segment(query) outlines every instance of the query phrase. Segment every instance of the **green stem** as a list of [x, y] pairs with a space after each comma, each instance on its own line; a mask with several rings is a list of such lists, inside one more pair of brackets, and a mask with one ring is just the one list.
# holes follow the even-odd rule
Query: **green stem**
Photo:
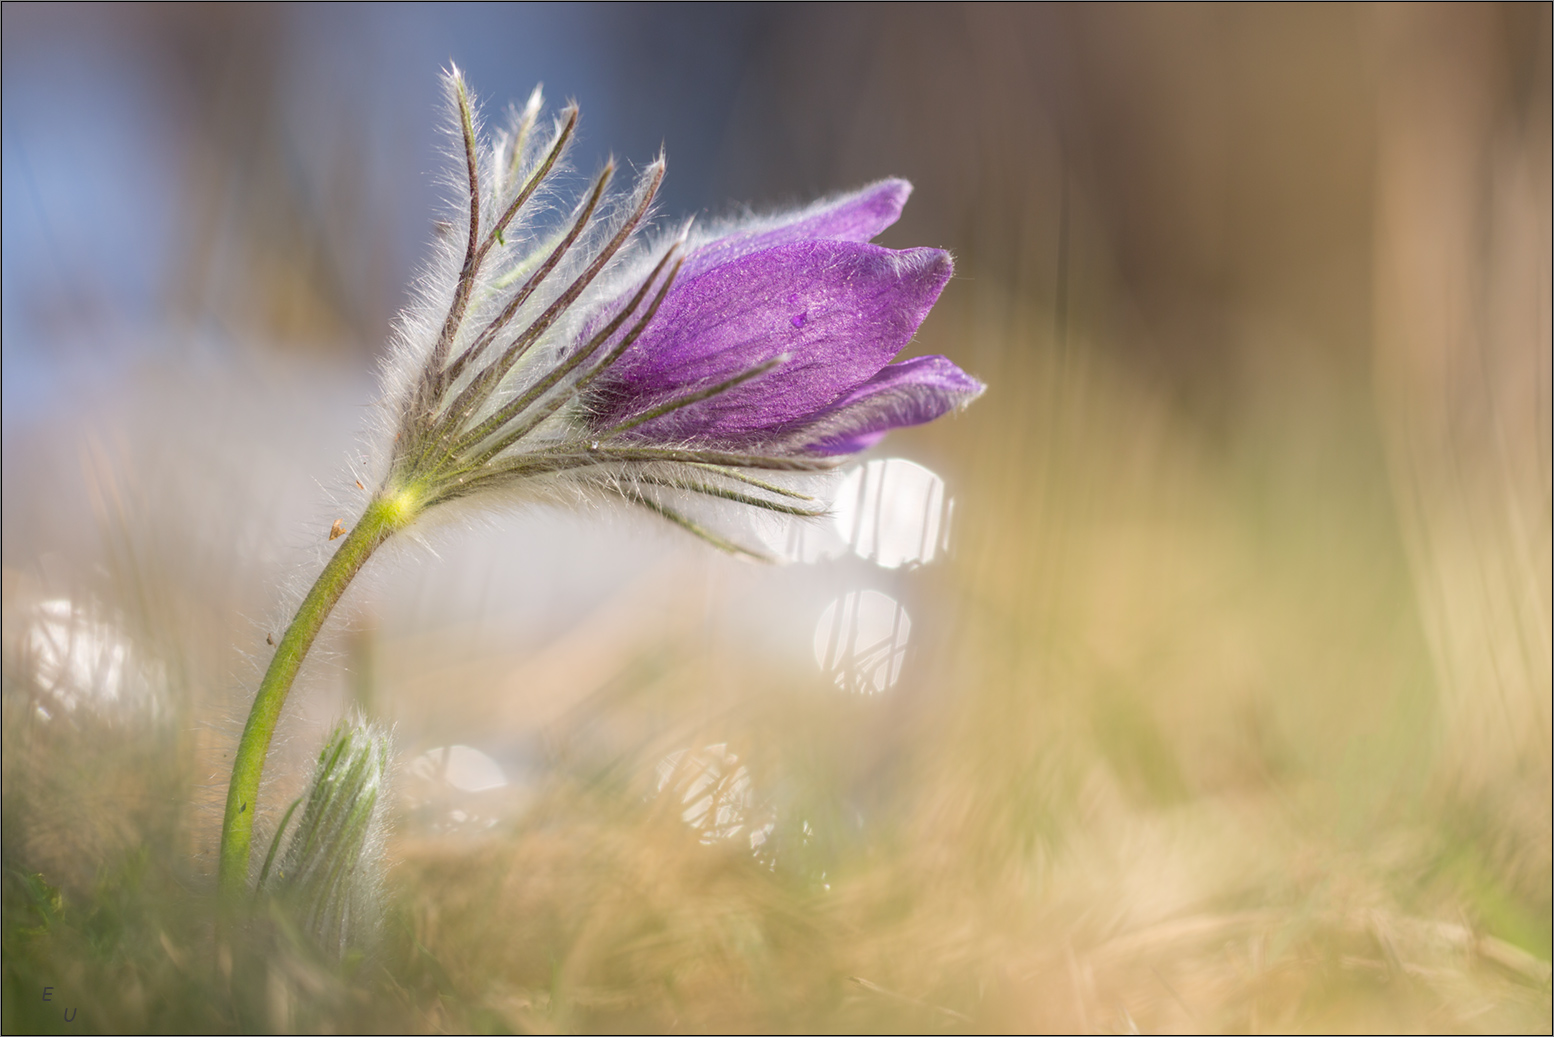
[[287, 695], [312, 644], [341, 595], [376, 548], [415, 517], [421, 507], [420, 496], [412, 491], [380, 492], [324, 568], [283, 635], [261, 683], [236, 752], [223, 821], [217, 885], [224, 905], [230, 908], [243, 902], [247, 888], [254, 816], [265, 757]]

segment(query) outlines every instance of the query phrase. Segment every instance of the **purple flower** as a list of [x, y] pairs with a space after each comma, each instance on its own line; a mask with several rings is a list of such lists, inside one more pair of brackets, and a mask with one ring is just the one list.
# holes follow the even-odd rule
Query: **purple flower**
[[[928, 421], [974, 398], [984, 388], [941, 356], [891, 363], [914, 335], [953, 272], [948, 254], [931, 248], [894, 252], [867, 243], [897, 218], [911, 188], [903, 181], [888, 181], [786, 217], [738, 222], [692, 242], [686, 232], [658, 249], [639, 245], [639, 235], [664, 174], [663, 157], [647, 166], [629, 195], [611, 197], [612, 159], [569, 213], [555, 203], [554, 183], [578, 123], [576, 106], [565, 109], [547, 130], [540, 124], [540, 91], [489, 139], [458, 69], [445, 77], [458, 152], [457, 201], [412, 305], [397, 319], [385, 368], [385, 450], [376, 484], [352, 530], [336, 519], [329, 539], [343, 538], [289, 624], [266, 671], [234, 760], [222, 833], [219, 880], [225, 924], [237, 921], [233, 908], [247, 902], [252, 827], [264, 760], [280, 711], [304, 657], [343, 592], [380, 544], [450, 502], [490, 492], [608, 495], [643, 507], [726, 550], [756, 555], [701, 523], [684, 506], [699, 498], [813, 518], [825, 513], [823, 504], [771, 473], [816, 471], [870, 445], [891, 428]], [[381, 745], [356, 752], [343, 735], [334, 747], [366, 767]]]
[[896, 428], [930, 421], [976, 398], [984, 387], [941, 355], [895, 363], [953, 273], [949, 255], [938, 249], [888, 250], [868, 242], [897, 219], [912, 188], [895, 179], [781, 217], [737, 220], [710, 231], [645, 247], [639, 234], [665, 171], [662, 158], [645, 168], [629, 197], [610, 198], [611, 162], [568, 216], [533, 201], [548, 196], [579, 118], [575, 107], [563, 111], [547, 133], [540, 132], [538, 92], [489, 143], [482, 140], [475, 108], [456, 72], [448, 82], [464, 163], [459, 177], [460, 207], [414, 306], [401, 319], [387, 372], [394, 438], [377, 496], [404, 523], [435, 505], [492, 489], [605, 493], [641, 505], [730, 550], [742, 550], [685, 515], [682, 500], [699, 495], [797, 515], [821, 514], [821, 505], [795, 488], [751, 473], [827, 469]]
[[598, 430], [608, 430], [733, 381], [728, 388], [634, 425], [625, 436], [632, 441], [671, 443], [780, 454], [842, 455], [859, 451], [878, 441], [889, 429], [928, 422], [974, 399], [985, 387], [941, 355], [890, 363], [911, 339], [952, 274], [952, 261], [945, 251], [927, 248], [895, 251], [866, 243], [896, 220], [912, 188], [903, 180], [888, 180], [753, 229], [732, 231], [692, 250], [651, 324], [599, 381], [590, 398], [590, 419]]

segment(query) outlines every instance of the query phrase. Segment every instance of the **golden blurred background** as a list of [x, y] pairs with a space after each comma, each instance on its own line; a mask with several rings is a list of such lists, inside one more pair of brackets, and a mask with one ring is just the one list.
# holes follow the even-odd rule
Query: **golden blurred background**
[[[1548, 4], [1389, 6], [6, 6], [4, 17], [4, 1008], [6, 1029], [516, 1031], [1547, 1032], [1550, 1025], [1551, 798], [1550, 11]], [[351, 707], [394, 725], [398, 758], [380, 934], [366, 954], [333, 962], [278, 920], [234, 960], [210, 953], [214, 848], [230, 751], [287, 601], [315, 575], [374, 393], [374, 363], [439, 212], [438, 68], [453, 59], [494, 114], [536, 82], [583, 105], [582, 174], [612, 149], [638, 165], [668, 146], [665, 217], [778, 207], [897, 175], [917, 189], [884, 245], [950, 248], [958, 273], [910, 349], [947, 355], [990, 387], [964, 415], [892, 435], [844, 478], [858, 504], [821, 529], [745, 529], [793, 565], [745, 565], [646, 518], [611, 511], [491, 513], [381, 554], [351, 593], [293, 695], [262, 806], [272, 828], [334, 720]]]

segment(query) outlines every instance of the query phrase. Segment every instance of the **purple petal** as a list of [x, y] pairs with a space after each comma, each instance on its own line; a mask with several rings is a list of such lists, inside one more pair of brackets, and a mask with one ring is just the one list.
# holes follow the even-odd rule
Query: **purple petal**
[[779, 368], [750, 382], [644, 424], [632, 435], [661, 441], [696, 439], [729, 444], [758, 442], [795, 423], [806, 422], [875, 376], [910, 340], [952, 274], [948, 253], [926, 248], [898, 252], [871, 245], [838, 241], [809, 241], [769, 248], [676, 283], [645, 333], [600, 381], [591, 412], [601, 431], [666, 402], [723, 382], [781, 356], [787, 358]]
[[779, 217], [766, 226], [717, 238], [695, 249], [686, 264], [681, 276], [696, 276], [720, 265], [764, 249], [811, 240], [829, 240], [867, 242], [896, 222], [912, 190], [910, 182], [899, 179], [879, 181], [852, 194], [818, 202], [802, 210]]
[[813, 422], [793, 437], [805, 443], [809, 452], [826, 455], [852, 454], [875, 444], [888, 430], [925, 423], [972, 402], [986, 387], [943, 356], [926, 356], [883, 368], [875, 376], [821, 412]]

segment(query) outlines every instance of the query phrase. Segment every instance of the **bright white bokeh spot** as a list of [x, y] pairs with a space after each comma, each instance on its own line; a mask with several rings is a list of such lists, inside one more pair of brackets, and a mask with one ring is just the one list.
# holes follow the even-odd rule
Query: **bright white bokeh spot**
[[129, 639], [113, 624], [94, 617], [89, 610], [65, 598], [47, 600], [37, 605], [24, 634], [21, 647], [42, 701], [35, 706], [35, 715], [46, 722], [59, 713], [72, 713], [81, 708], [145, 713], [153, 717], [161, 713], [160, 693], [165, 674], [160, 666], [137, 660]]
[[817, 480], [812, 491], [831, 513], [828, 519], [815, 520], [762, 512], [755, 519], [756, 532], [769, 551], [782, 561], [807, 564], [851, 553], [889, 569], [930, 563], [948, 547], [953, 501], [946, 496], [943, 481], [928, 468], [903, 458], [876, 459], [855, 467], [826, 487]]
[[949, 513], [942, 480], [928, 468], [902, 458], [875, 459], [849, 473], [838, 490], [833, 507], [834, 522], [838, 535], [859, 556], [888, 569], [931, 562], [947, 545]]
[[406, 769], [405, 794], [412, 818], [435, 832], [478, 831], [494, 827], [503, 809], [502, 797], [491, 795], [497, 790], [505, 788], [510, 784], [500, 765], [485, 753], [464, 744], [431, 749], [415, 758]]
[[757, 823], [752, 817], [755, 807], [753, 786], [748, 770], [723, 742], [694, 751], [683, 749], [668, 754], [656, 767], [657, 787], [660, 793], [676, 796], [682, 807], [681, 819], [689, 826], [700, 831], [700, 841], [705, 845], [746, 837], [753, 852], [763, 845], [776, 825], [770, 819]]
[[38, 681], [66, 711], [73, 711], [86, 700], [117, 701], [122, 693], [129, 647], [112, 627], [89, 620], [69, 599], [52, 599], [37, 606], [34, 619], [27, 632], [27, 645]]
[[456, 790], [467, 792], [480, 792], [508, 785], [508, 781], [499, 764], [485, 753], [464, 744], [430, 749], [411, 764], [411, 772], [421, 778], [439, 781]]
[[904, 607], [890, 596], [874, 590], [852, 591], [828, 605], [814, 629], [814, 655], [820, 667], [831, 675], [839, 688], [861, 694], [876, 694], [884, 692], [899, 680], [911, 629], [910, 617]]

